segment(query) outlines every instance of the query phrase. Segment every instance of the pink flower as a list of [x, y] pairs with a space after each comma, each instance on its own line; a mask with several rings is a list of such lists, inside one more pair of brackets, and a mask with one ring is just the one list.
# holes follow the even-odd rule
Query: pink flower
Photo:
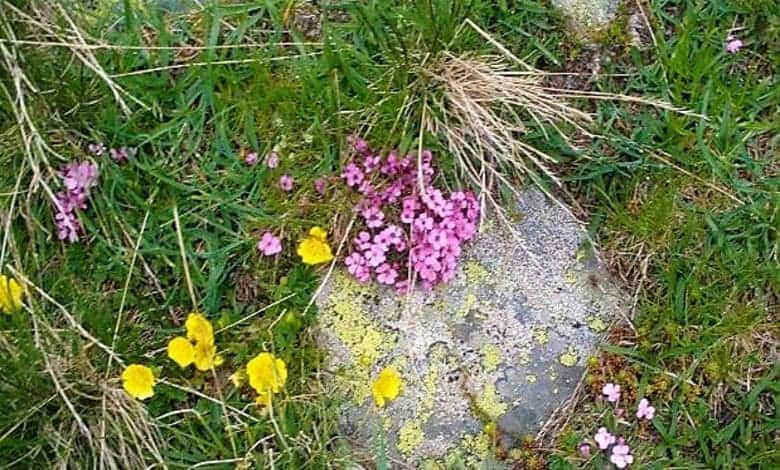
[[259, 158], [257, 152], [250, 152], [248, 153], [247, 153], [244, 160], [246, 165], [251, 166], [253, 166], [257, 164]]
[[135, 155], [135, 150], [126, 148], [128, 147], [124, 147], [124, 146], [117, 149], [113, 148], [110, 149], [109, 152], [110, 155], [113, 160], [118, 163], [123, 163], [127, 161], [131, 157]]
[[617, 402], [620, 397], [620, 393], [621, 389], [620, 385], [612, 384], [613, 383], [608, 383], [603, 386], [602, 390], [602, 394], [607, 397], [607, 401], [612, 402]]
[[655, 411], [655, 407], [651, 406], [647, 399], [644, 398], [640, 400], [636, 414], [636, 417], [640, 419], [644, 418], [649, 421], [653, 419]]
[[362, 215], [366, 221], [366, 225], [370, 228], [377, 228], [381, 226], [383, 222], [385, 216], [383, 212], [376, 207], [370, 207], [362, 211]]
[[737, 38], [732, 35], [728, 35], [727, 40], [726, 49], [728, 53], [734, 54], [740, 51], [744, 44], [741, 40]]
[[624, 439], [620, 438], [617, 445], [614, 446], [612, 450], [612, 454], [610, 457], [610, 461], [615, 464], [617, 468], [622, 469], [629, 465], [629, 464], [633, 463], [634, 457], [630, 453], [630, 447], [624, 444]]
[[258, 250], [265, 256], [272, 256], [281, 252], [282, 250], [282, 245], [280, 239], [271, 233], [266, 231], [262, 236], [260, 240], [257, 245]]
[[69, 243], [73, 243], [77, 241], [82, 228], [81, 225], [74, 212], [67, 212], [63, 211], [56, 213], [55, 218], [57, 229], [57, 235], [59, 240], [68, 242]]
[[404, 279], [397, 282], [396, 283], [394, 287], [396, 295], [405, 295], [409, 293], [411, 289], [411, 286], [408, 280], [409, 279]]
[[367, 142], [363, 139], [359, 137], [355, 136], [351, 136], [346, 139], [353, 147], [357, 152], [362, 153], [366, 153], [370, 152], [370, 148]]
[[294, 181], [292, 177], [288, 174], [285, 174], [280, 178], [279, 182], [280, 186], [283, 191], [288, 192], [292, 190], [294, 185]]
[[362, 171], [358, 166], [353, 163], [349, 163], [344, 169], [341, 176], [346, 182], [347, 186], [352, 187], [358, 186], [364, 179], [364, 175]]
[[591, 454], [590, 444], [586, 443], [582, 443], [578, 445], [578, 450], [581, 456], [586, 459], [590, 458]]
[[368, 266], [375, 268], [386, 261], [387, 257], [386, 258], [387, 247], [379, 244], [373, 244], [364, 253]]
[[600, 427], [597, 433], [594, 438], [600, 449], [604, 450], [608, 448], [612, 444], [614, 444], [616, 440], [615, 436], [609, 433], [605, 427]]
[[73, 163], [66, 166], [62, 172], [62, 178], [64, 185], [67, 190], [79, 190], [88, 193], [91, 188], [97, 185], [98, 169], [96, 165], [87, 162], [81, 163]]
[[377, 277], [377, 281], [383, 284], [390, 285], [394, 284], [398, 275], [398, 271], [388, 264], [386, 263], [379, 265], [376, 269]]
[[273, 169], [278, 167], [279, 163], [279, 157], [277, 153], [276, 152], [272, 152], [267, 155], [266, 160], [266, 166]]
[[325, 194], [326, 188], [326, 180], [323, 178], [318, 178], [314, 183], [314, 187], [316, 192], [321, 195]]

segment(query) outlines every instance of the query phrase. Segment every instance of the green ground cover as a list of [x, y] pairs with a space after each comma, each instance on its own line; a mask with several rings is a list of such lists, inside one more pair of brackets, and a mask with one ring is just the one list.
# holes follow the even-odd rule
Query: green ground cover
[[[415, 149], [421, 139], [435, 151], [449, 184], [460, 184], [456, 165], [437, 135], [419, 129], [424, 108], [438, 98], [422, 70], [428, 58], [444, 52], [498, 52], [464, 21], [468, 17], [517, 56], [543, 70], [589, 72], [578, 68], [591, 52], [551, 7], [532, 1], [338, 1], [196, 2], [182, 11], [172, 1], [58, 2], [0, 0], [0, 164], [1, 270], [28, 285], [24, 311], [0, 316], [0, 404], [0, 464], [10, 468], [93, 467], [125, 468], [162, 462], [175, 469], [212, 461], [208, 468], [345, 468], [354, 458], [335, 434], [337, 399], [322, 392], [322, 357], [310, 334], [317, 308], [309, 305], [324, 268], [303, 266], [293, 248], [312, 226], [326, 227], [335, 241], [343, 235], [350, 212], [348, 196], [333, 183], [322, 197], [313, 190], [314, 180], [340, 173], [349, 134], [360, 133], [382, 148]], [[631, 46], [630, 21], [634, 6], [622, 8], [615, 25], [592, 38], [605, 58], [599, 80], [576, 82], [593, 90], [663, 99], [707, 117], [687, 116], [631, 103], [606, 101], [576, 103], [596, 114], [593, 130], [602, 136], [575, 152], [559, 139], [531, 131], [526, 137], [556, 159], [555, 171], [566, 186], [554, 192], [591, 221], [590, 231], [635, 301], [630, 320], [610, 331], [610, 341], [592, 361], [575, 413], [552, 434], [507, 451], [520, 468], [603, 467], [599, 458], [582, 459], [576, 447], [609, 421], [597, 396], [603, 382], [621, 382], [628, 397], [648, 396], [658, 409], [655, 421], [628, 432], [637, 468], [776, 468], [778, 464], [778, 319], [780, 295], [780, 107], [780, 8], [772, 0], [729, 1], [654, 0], [640, 3], [653, 32], [641, 50]], [[72, 246], [55, 239], [54, 209], [42, 183], [56, 186], [56, 170], [66, 163], [90, 158], [100, 163], [100, 181], [82, 218], [86, 235]], [[164, 356], [167, 341], [181, 333], [188, 311], [201, 310], [215, 325], [217, 346], [226, 361], [211, 374], [180, 369]], [[229, 377], [260, 351], [272, 351], [288, 364], [288, 384], [270, 412], [259, 412], [248, 389], [234, 387]], [[119, 361], [148, 364], [172, 385], [158, 384], [154, 397], [140, 404], [121, 393]], [[87, 145], [96, 142], [138, 149], [126, 165], [88, 155]], [[276, 258], [261, 257], [255, 248], [260, 232], [282, 233], [285, 250]], [[265, 155], [275, 149], [282, 159], [278, 168], [245, 165], [243, 158], [249, 150]], [[725, 51], [726, 36], [733, 27], [746, 44], [736, 55]], [[284, 173], [295, 179], [293, 192], [284, 192], [277, 182]], [[73, 26], [85, 35], [84, 42], [113, 47], [81, 48]], [[313, 11], [323, 19], [313, 27], [305, 19]]]

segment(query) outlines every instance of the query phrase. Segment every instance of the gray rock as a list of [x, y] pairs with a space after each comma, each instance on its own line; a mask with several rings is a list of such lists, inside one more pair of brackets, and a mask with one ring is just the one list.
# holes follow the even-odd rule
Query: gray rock
[[577, 29], [584, 30], [593, 30], [602, 28], [614, 20], [619, 2], [618, 0], [552, 0], [552, 4], [564, 12], [564, 14], [570, 18]]
[[[394, 461], [432, 468], [449, 463], [495, 467], [491, 454], [496, 442], [507, 448], [524, 435], [536, 433], [554, 410], [571, 395], [584, 369], [585, 359], [593, 352], [600, 334], [624, 306], [621, 294], [586, 247], [586, 233], [566, 210], [547, 199], [536, 189], [525, 190], [512, 218], [517, 220], [514, 235], [498, 222], [486, 223], [477, 239], [464, 251], [455, 280], [430, 292], [419, 289], [406, 298], [384, 289], [359, 284], [340, 271], [334, 274], [319, 299], [317, 339], [328, 352], [333, 391], [344, 397], [340, 430], [371, 455], [385, 446]], [[404, 382], [400, 396], [381, 409], [374, 404], [370, 386], [381, 370], [389, 365], [399, 370]]]

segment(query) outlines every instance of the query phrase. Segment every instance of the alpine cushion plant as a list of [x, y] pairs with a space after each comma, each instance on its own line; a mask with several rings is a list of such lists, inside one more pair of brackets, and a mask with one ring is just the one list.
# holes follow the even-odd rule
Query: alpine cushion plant
[[344, 167], [341, 176], [346, 185], [362, 196], [354, 207], [362, 226], [352, 241], [352, 248], [345, 260], [348, 272], [360, 282], [368, 282], [374, 279], [381, 284], [392, 286], [399, 293], [407, 293], [411, 287], [410, 280], [419, 278], [427, 289], [454, 278], [458, 259], [462, 251], [462, 245], [476, 235], [479, 215], [479, 203], [471, 191], [456, 191], [447, 196], [433, 184], [435, 173], [432, 153], [428, 150], [422, 151], [418, 158], [412, 154], [402, 157], [394, 150], [383, 157], [373, 151], [364, 139], [352, 137], [350, 141], [354, 152], [352, 160]]

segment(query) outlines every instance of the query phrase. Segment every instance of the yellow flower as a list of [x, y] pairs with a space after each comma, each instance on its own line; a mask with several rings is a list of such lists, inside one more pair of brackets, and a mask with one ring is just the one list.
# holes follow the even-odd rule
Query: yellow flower
[[303, 263], [310, 265], [322, 264], [332, 260], [333, 256], [330, 245], [327, 240], [327, 232], [323, 229], [319, 227], [314, 227], [309, 231], [309, 235], [301, 241], [297, 249], [297, 253], [302, 259]]
[[197, 312], [193, 312], [189, 314], [185, 323], [185, 327], [187, 332], [187, 339], [194, 342], [201, 342], [213, 344], [214, 342], [214, 337], [212, 325], [203, 315]]
[[195, 354], [195, 349], [190, 341], [183, 337], [175, 337], [169, 342], [167, 350], [168, 356], [178, 364], [181, 368], [185, 368], [194, 362]]
[[14, 279], [0, 274], [0, 311], [10, 314], [20, 309], [22, 305], [22, 299], [24, 295], [23, 287]]
[[383, 407], [387, 401], [395, 399], [399, 394], [402, 383], [399, 373], [394, 369], [389, 367], [382, 370], [372, 386], [372, 393], [375, 401], [378, 406]]
[[270, 406], [271, 402], [272, 394], [280, 392], [285, 384], [287, 376], [287, 370], [285, 362], [282, 359], [276, 358], [272, 353], [264, 352], [259, 354], [247, 364], [246, 371], [249, 381], [250, 386], [258, 393], [257, 403], [266, 406]]
[[142, 400], [154, 396], [154, 377], [151, 369], [146, 366], [136, 364], [132, 364], [127, 367], [122, 374], [123, 388], [131, 397]]
[[213, 343], [197, 342], [194, 347], [194, 362], [195, 366], [198, 370], [205, 371], [209, 370], [223, 363], [223, 358], [219, 355], [216, 354], [216, 348]]
[[223, 358], [216, 354], [213, 329], [211, 324], [201, 313], [193, 312], [188, 315], [185, 325], [188, 338], [180, 337], [173, 338], [168, 345], [168, 356], [177, 363], [180, 367], [184, 368], [194, 363], [197, 370], [206, 371], [223, 364]]

